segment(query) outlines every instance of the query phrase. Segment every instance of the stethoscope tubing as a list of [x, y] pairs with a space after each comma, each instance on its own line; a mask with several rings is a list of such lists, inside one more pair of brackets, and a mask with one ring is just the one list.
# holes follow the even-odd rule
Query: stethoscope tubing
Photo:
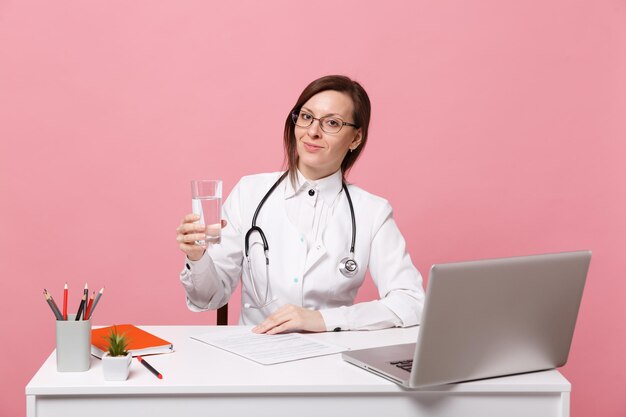
[[249, 242], [249, 238], [251, 234], [255, 231], [259, 233], [263, 241], [264, 251], [266, 255], [266, 264], [269, 264], [269, 260], [267, 254], [269, 247], [267, 240], [264, 233], [260, 227], [256, 226], [257, 217], [262, 207], [265, 203], [268, 198], [287, 175], [289, 171], [285, 171], [279, 178], [268, 191], [264, 196], [257, 207], [253, 216], [252, 223], [251, 227], [246, 234], [245, 239], [244, 245], [245, 255], [248, 259]]
[[[286, 178], [288, 171], [285, 171], [278, 179], [267, 192], [261, 200], [254, 213], [251, 227], [247, 232], [244, 239], [244, 253], [248, 266], [248, 270], [252, 288], [257, 304], [256, 306], [252, 306], [246, 303], [245, 308], [255, 308], [262, 309], [277, 300], [273, 299], [268, 302], [270, 284], [269, 281], [269, 245], [266, 237], [262, 229], [256, 225], [257, 218], [260, 211], [266, 201], [282, 181]], [[254, 232], [258, 233], [262, 240], [266, 266], [266, 283], [265, 296], [262, 303], [257, 290], [252, 270], [251, 262], [249, 258], [249, 241], [250, 237]], [[348, 201], [351, 217], [351, 244], [349, 252], [349, 256], [341, 260], [340, 265], [340, 271], [345, 277], [350, 278], [357, 274], [358, 266], [354, 258], [356, 235], [356, 223], [353, 204], [345, 182], [342, 181], [342, 186]]]
[[345, 182], [342, 182], [342, 187], [345, 192], [349, 206], [351, 214], [352, 230], [352, 234], [350, 250], [351, 258], [354, 259], [355, 242], [356, 236], [356, 224], [355, 219], [354, 210], [351, 198], [346, 185]]

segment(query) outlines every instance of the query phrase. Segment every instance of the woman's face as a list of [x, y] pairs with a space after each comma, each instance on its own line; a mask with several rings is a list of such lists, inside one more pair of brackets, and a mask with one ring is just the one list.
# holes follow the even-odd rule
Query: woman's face
[[[296, 140], [298, 157], [298, 168], [305, 177], [312, 180], [320, 179], [330, 175], [340, 169], [342, 161], [349, 150], [357, 148], [361, 140], [361, 130], [350, 126], [343, 126], [338, 133], [326, 133], [321, 129], [319, 120], [314, 120], [310, 127], [300, 127], [296, 125], [294, 131]], [[345, 122], [354, 123], [353, 116], [353, 101], [347, 94], [332, 90], [328, 90], [319, 93], [309, 99], [301, 108], [301, 115], [307, 118], [313, 117], [317, 119], [330, 116], [335, 119], [340, 119]]]

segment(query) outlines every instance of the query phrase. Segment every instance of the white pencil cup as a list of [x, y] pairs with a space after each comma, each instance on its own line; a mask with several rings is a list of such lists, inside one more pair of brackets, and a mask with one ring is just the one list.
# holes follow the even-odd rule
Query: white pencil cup
[[75, 315], [68, 314], [68, 321], [56, 320], [56, 353], [57, 371], [62, 372], [77, 372], [89, 370], [91, 361], [91, 320], [81, 320], [75, 321]]

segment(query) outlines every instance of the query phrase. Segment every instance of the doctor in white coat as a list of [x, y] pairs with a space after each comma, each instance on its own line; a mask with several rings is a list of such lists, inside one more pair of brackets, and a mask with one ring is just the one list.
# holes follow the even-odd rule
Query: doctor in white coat
[[[366, 145], [370, 115], [370, 100], [360, 84], [344, 76], [326, 76], [311, 82], [301, 94], [285, 122], [284, 143], [288, 168], [286, 172], [254, 175], [242, 178], [224, 203], [221, 242], [207, 247], [196, 243], [215, 231], [198, 224], [199, 217], [193, 214], [186, 215], [177, 229], [177, 242], [187, 258], [179, 278], [185, 290], [188, 307], [193, 311], [217, 309], [227, 303], [241, 279], [242, 284], [240, 325], [255, 325], [253, 332], [273, 334], [291, 331], [328, 331], [378, 329], [397, 326], [411, 326], [420, 322], [424, 298], [421, 276], [407, 253], [404, 239], [393, 219], [391, 206], [387, 201], [345, 181], [345, 176]], [[368, 269], [378, 289], [380, 299], [354, 304], [355, 297]]]

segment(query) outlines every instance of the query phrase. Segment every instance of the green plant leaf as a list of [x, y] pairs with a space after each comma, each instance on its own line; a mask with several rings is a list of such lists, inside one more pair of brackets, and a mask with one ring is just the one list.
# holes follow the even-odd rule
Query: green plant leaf
[[108, 336], [103, 336], [108, 342], [108, 351], [109, 355], [113, 357], [124, 356], [128, 353], [127, 350], [128, 344], [129, 342], [125, 334], [119, 334], [115, 325], [114, 325], [110, 332]]

